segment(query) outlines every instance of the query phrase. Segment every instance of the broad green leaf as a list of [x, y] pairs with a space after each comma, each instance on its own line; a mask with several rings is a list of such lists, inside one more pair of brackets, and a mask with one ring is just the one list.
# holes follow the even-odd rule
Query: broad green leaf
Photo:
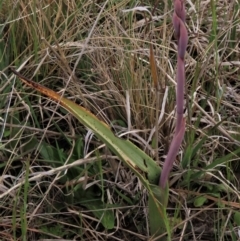
[[[58, 103], [67, 110], [79, 120], [82, 124], [91, 129], [98, 138], [106, 144], [108, 148], [120, 158], [141, 180], [145, 184], [146, 188], [150, 183], [157, 184], [160, 173], [160, 168], [152, 159], [136, 146], [129, 141], [121, 139], [114, 135], [109, 126], [105, 123], [101, 121], [94, 115], [90, 112], [84, 108], [69, 100], [61, 96], [55, 92], [39, 84], [27, 79], [14, 70], [12, 70], [22, 81], [22, 82], [44, 94], [50, 98]], [[141, 172], [149, 179], [144, 178]]]
[[196, 197], [194, 200], [194, 206], [197, 207], [202, 207], [203, 205], [207, 200], [207, 198], [203, 196], [198, 196], [200, 197]]
[[102, 193], [101, 189], [96, 187], [92, 186], [87, 189], [86, 190], [82, 188], [82, 185], [79, 185], [78, 187], [74, 189], [74, 192], [71, 192], [65, 200], [65, 202], [71, 205], [78, 206], [79, 204], [82, 206], [86, 207], [97, 219], [104, 227], [106, 229], [110, 229], [114, 228], [115, 220], [113, 209], [118, 207], [118, 205], [115, 205], [103, 202], [101, 197], [101, 193]]
[[52, 161], [53, 165], [55, 162], [55, 164], [59, 163], [58, 165], [58, 167], [60, 163], [64, 163], [64, 161], [67, 157], [67, 156], [62, 149], [58, 149], [55, 147], [44, 142], [42, 142], [41, 145], [40, 149], [40, 153], [44, 159], [48, 161]]
[[234, 221], [238, 227], [239, 225], [240, 227], [240, 212], [237, 212], [237, 210], [234, 214]]
[[[14, 70], [12, 70], [20, 79], [22, 82], [44, 94], [56, 102], [68, 111], [80, 121], [83, 125], [92, 130], [95, 135], [115, 154], [137, 175], [149, 193], [149, 215], [151, 230], [152, 233], [158, 236], [167, 230], [168, 236], [168, 240], [170, 240], [170, 231], [168, 223], [167, 225], [166, 207], [166, 203], [168, 190], [162, 190], [156, 185], [158, 182], [160, 174], [160, 168], [154, 160], [132, 143], [130, 141], [121, 139], [115, 136], [108, 125], [100, 120], [90, 112], [84, 108], [65, 98], [53, 91], [32, 81], [27, 79]], [[109, 223], [107, 220], [111, 217], [107, 215], [103, 225], [109, 228]], [[94, 212], [95, 215], [102, 215], [102, 213]]]
[[109, 229], [113, 229], [115, 220], [113, 211], [108, 208], [110, 208], [109, 205], [102, 203], [101, 200], [96, 200], [94, 201], [89, 201], [88, 203], [84, 202], [82, 205], [84, 206], [93, 213], [96, 218], [98, 218], [98, 219], [104, 227], [104, 228]]
[[43, 231], [44, 234], [51, 235], [60, 236], [60, 237], [64, 236], [65, 233], [67, 233], [65, 228], [64, 225], [61, 224], [56, 222], [56, 223], [53, 224], [48, 226], [44, 225], [45, 226], [40, 225], [40, 227], [39, 227], [41, 231]]
[[[154, 194], [149, 196], [148, 204], [149, 208], [149, 223], [150, 231], [155, 241], [163, 241], [170, 240], [170, 227], [168, 221], [166, 210], [166, 208], [168, 200], [168, 193], [169, 193], [168, 189], [168, 185], [165, 186], [167, 187], [163, 190], [156, 186], [152, 186], [151, 188]], [[167, 235], [162, 235], [165, 233], [169, 234], [168, 235], [168, 240], [166, 236]]]

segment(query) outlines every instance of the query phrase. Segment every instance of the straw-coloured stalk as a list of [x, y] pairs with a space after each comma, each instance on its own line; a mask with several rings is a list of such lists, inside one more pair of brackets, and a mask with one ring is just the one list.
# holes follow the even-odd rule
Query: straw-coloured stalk
[[177, 83], [176, 97], [177, 103], [176, 102], [177, 107], [176, 128], [174, 136], [172, 142], [170, 146], [169, 151], [163, 166], [162, 173], [160, 177], [159, 184], [161, 188], [165, 188], [168, 178], [170, 172], [173, 166], [174, 161], [178, 152], [184, 136], [185, 130], [185, 121], [183, 116], [184, 110], [184, 100], [185, 72], [184, 57], [186, 50], [188, 38], [187, 30], [185, 26], [185, 15], [186, 17], [185, 9], [184, 0], [174, 0], [173, 24], [178, 45], [177, 71], [176, 77]]

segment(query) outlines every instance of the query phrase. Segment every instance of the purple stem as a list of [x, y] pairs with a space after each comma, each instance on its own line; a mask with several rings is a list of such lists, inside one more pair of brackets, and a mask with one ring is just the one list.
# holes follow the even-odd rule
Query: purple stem
[[185, 21], [186, 15], [185, 11], [184, 0], [174, 0], [174, 5], [173, 24], [175, 31], [175, 35], [177, 39], [178, 45], [177, 71], [176, 78], [177, 82], [176, 95], [177, 114], [176, 121], [176, 127], [174, 136], [172, 141], [165, 161], [163, 167], [161, 175], [159, 180], [159, 184], [161, 188], [165, 188], [170, 172], [173, 166], [174, 161], [177, 155], [184, 136], [185, 130], [185, 121], [183, 117], [184, 111], [184, 99], [185, 77], [185, 73], [184, 56], [186, 51], [188, 40], [188, 35], [187, 30], [185, 26]]

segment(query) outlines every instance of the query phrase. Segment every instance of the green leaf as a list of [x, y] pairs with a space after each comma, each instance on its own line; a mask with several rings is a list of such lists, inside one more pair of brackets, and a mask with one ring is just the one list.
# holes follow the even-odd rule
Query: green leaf
[[109, 209], [110, 207], [110, 205], [106, 204], [101, 202], [101, 200], [97, 200], [93, 201], [90, 201], [87, 203], [84, 202], [82, 205], [89, 209], [94, 215], [106, 229], [113, 229], [114, 227], [114, 223], [115, 219], [113, 211]]
[[118, 190], [117, 188], [114, 188], [114, 190], [117, 194], [117, 195], [123, 199], [128, 205], [133, 205], [133, 203], [132, 199], [128, 197], [119, 191]]
[[65, 230], [64, 226], [62, 224], [56, 223], [53, 225], [45, 226], [41, 226], [40, 224], [40, 230], [49, 235], [62, 236], [64, 235], [66, 231]]
[[170, 227], [168, 221], [166, 210], [167, 203], [168, 199], [168, 192], [169, 194], [168, 188], [168, 184], [164, 190], [156, 186], [152, 186], [153, 195], [149, 196], [148, 204], [149, 208], [149, 225], [151, 233], [154, 238], [154, 240], [159, 241], [164, 241], [168, 240], [165, 235], [163, 237], [162, 234], [167, 232], [168, 234], [168, 238], [170, 238]]
[[234, 215], [234, 221], [238, 227], [239, 225], [240, 227], [240, 212], [235, 212]]
[[76, 155], [77, 159], [79, 159], [83, 157], [83, 154], [84, 142], [82, 137], [81, 137], [77, 139], [74, 147], [74, 154]]
[[240, 148], [238, 148], [238, 149], [222, 157], [217, 159], [211, 163], [211, 164], [204, 168], [206, 170], [208, 170], [214, 168], [219, 165], [224, 164], [222, 163], [226, 163], [234, 157], [236, 157], [240, 152]]
[[63, 159], [64, 161], [67, 157], [67, 156], [62, 149], [58, 149], [53, 146], [48, 144], [44, 142], [41, 143], [40, 152], [41, 156], [47, 161], [54, 161], [59, 163], [63, 163]]
[[[121, 139], [114, 135], [110, 127], [84, 108], [65, 98], [53, 91], [30, 80], [29, 80], [14, 70], [12, 70], [21, 80], [22, 82], [44, 94], [62, 106], [80, 121], [83, 125], [92, 130], [95, 135], [116, 155], [135, 173], [149, 192], [150, 208], [152, 211], [149, 212], [150, 219], [154, 221], [159, 227], [155, 227], [159, 230], [158, 234], [162, 232], [162, 230], [167, 230], [168, 234], [168, 240], [170, 240], [170, 230], [168, 225], [166, 225], [167, 220], [166, 215], [166, 203], [167, 191], [159, 190], [161, 189], [153, 184], [158, 184], [160, 173], [160, 168], [154, 160], [131, 142], [130, 141]], [[110, 213], [106, 213], [96, 209], [100, 207], [92, 204], [87, 204], [94, 206], [88, 207], [93, 209], [94, 214], [103, 220], [102, 223], [106, 228], [111, 228], [113, 224], [111, 220], [112, 217]]]
[[207, 200], [207, 198], [203, 196], [198, 196], [200, 197], [196, 197], [194, 200], [194, 206], [197, 207], [202, 207]]
[[37, 148], [37, 147], [39, 143], [39, 142], [35, 136], [32, 137], [28, 138], [30, 137], [25, 138], [25, 143], [22, 148], [23, 150], [23, 152], [28, 153]]
[[[82, 124], [91, 129], [98, 138], [106, 144], [108, 148], [120, 158], [141, 180], [145, 186], [149, 189], [149, 182], [157, 185], [160, 173], [160, 168], [154, 160], [147, 155], [141, 150], [136, 146], [130, 142], [126, 140], [121, 139], [114, 135], [109, 126], [105, 123], [101, 121], [94, 115], [90, 112], [84, 108], [69, 100], [61, 96], [57, 93], [49, 89], [26, 78], [14, 70], [12, 70], [21, 80], [22, 82], [44, 94], [58, 103], [67, 110], [79, 120]], [[144, 178], [141, 172], [145, 173], [146, 176], [148, 176], [148, 180]]]

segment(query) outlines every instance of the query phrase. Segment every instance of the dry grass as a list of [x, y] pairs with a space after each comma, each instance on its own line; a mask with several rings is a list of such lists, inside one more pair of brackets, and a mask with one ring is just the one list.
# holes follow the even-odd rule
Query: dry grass
[[[149, 6], [148, 10], [152, 11], [156, 3], [129, 1], [34, 1], [16, 0], [2, 2], [0, 9], [1, 90], [0, 94], [2, 137], [0, 153], [0, 228], [1, 240], [44, 240], [54, 238], [58, 240], [150, 240], [147, 222], [146, 195], [139, 180], [119, 162], [108, 150], [71, 116], [51, 101], [20, 84], [9, 72], [9, 66], [18, 66], [21, 73], [77, 102], [111, 125], [115, 134], [131, 140], [162, 164], [174, 131], [175, 111], [175, 85], [176, 47], [171, 20], [172, 12], [171, 1], [159, 1], [151, 19], [147, 11], [122, 11], [139, 6]], [[239, 87], [240, 45], [239, 0], [205, 1], [195, 0], [186, 2], [189, 43], [186, 56], [187, 83], [186, 88], [186, 107], [187, 131], [182, 149], [175, 163], [170, 182], [169, 218], [173, 221], [173, 240], [238, 240], [237, 232], [240, 228], [237, 217], [240, 206], [239, 163], [240, 144], [239, 125], [240, 94]], [[161, 89], [158, 98], [153, 87], [149, 62], [149, 43], [154, 45], [154, 53], [157, 61], [159, 82]], [[95, 210], [109, 210], [109, 229], [105, 228], [96, 214]], [[159, 107], [158, 143], [154, 133], [156, 121], [156, 102], [157, 98]], [[86, 206], [92, 200], [92, 206]]]

